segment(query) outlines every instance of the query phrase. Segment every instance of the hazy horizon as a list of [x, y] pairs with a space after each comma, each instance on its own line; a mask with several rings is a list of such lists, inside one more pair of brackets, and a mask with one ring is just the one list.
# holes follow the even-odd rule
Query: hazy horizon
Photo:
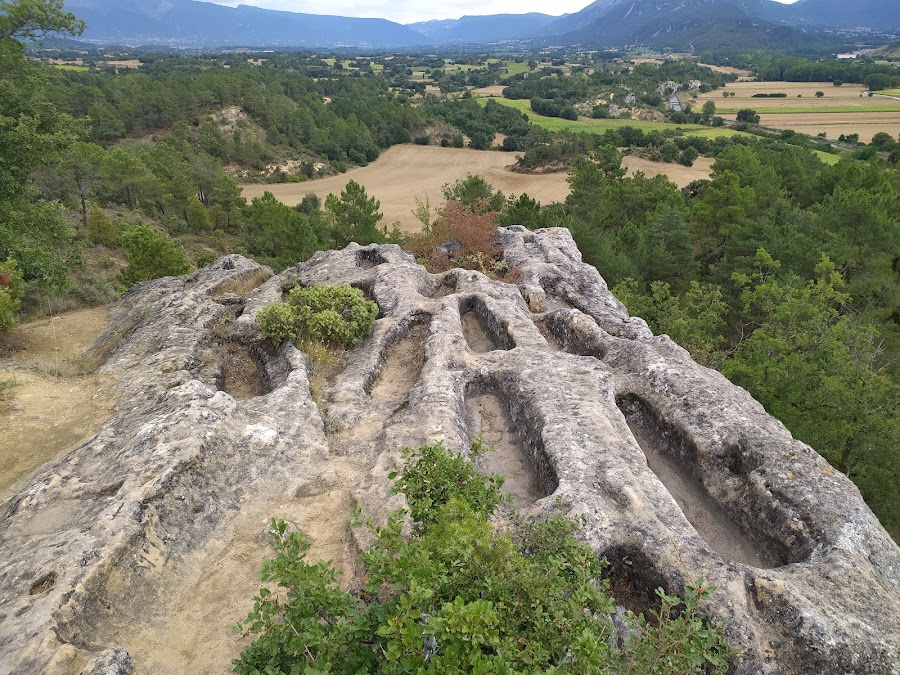
[[[552, 12], [547, 11], [546, 0], [518, 0], [514, 2], [507, 0], [453, 0], [437, 5], [427, 5], [409, 0], [396, 1], [376, 0], [333, 0], [324, 11], [322, 4], [311, 0], [202, 0], [232, 7], [240, 4], [275, 10], [314, 14], [321, 14], [367, 18], [381, 18], [405, 24], [438, 19], [457, 19], [465, 15], [522, 14], [537, 12], [546, 14], [559, 15], [577, 12], [591, 4], [591, 0], [560, 0], [554, 3]], [[793, 4], [799, 0], [775, 0], [783, 4]]]

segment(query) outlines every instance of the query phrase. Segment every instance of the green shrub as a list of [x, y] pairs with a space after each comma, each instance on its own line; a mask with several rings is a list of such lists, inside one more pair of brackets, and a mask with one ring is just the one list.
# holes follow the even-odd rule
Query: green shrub
[[311, 544], [301, 532], [288, 533], [286, 523], [273, 519], [270, 528], [276, 557], [264, 564], [261, 578], [276, 588], [262, 588], [240, 630], [255, 639], [234, 662], [236, 673], [358, 674], [363, 673], [619, 673], [633, 675], [653, 673], [725, 673], [729, 651], [720, 626], [711, 623], [699, 613], [698, 604], [712, 591], [698, 582], [686, 589], [685, 602], [659, 591], [661, 606], [648, 620], [629, 613], [626, 618], [635, 628], [622, 650], [614, 646], [616, 634], [610, 616], [617, 611], [594, 550], [573, 538], [581, 522], [557, 514], [519, 524], [513, 533], [495, 531], [488, 520], [502, 499], [499, 493], [502, 477], [480, 475], [462, 458], [437, 445], [407, 451], [393, 490], [405, 494], [413, 512], [422, 516], [410, 538], [404, 537], [405, 510], [395, 511], [382, 527], [354, 512], [353, 527], [367, 527], [376, 543], [361, 556], [366, 585], [355, 592], [340, 591], [332, 563], [311, 564], [305, 560]]
[[126, 289], [138, 282], [150, 280], [166, 276], [182, 275], [190, 271], [191, 267], [184, 250], [168, 237], [148, 227], [138, 225], [127, 228], [122, 234], [121, 238], [127, 264], [118, 274], [118, 279]]
[[257, 311], [256, 320], [264, 334], [271, 338], [274, 343], [279, 344], [287, 340], [298, 340], [298, 322], [294, 309], [286, 303], [276, 303]]
[[0, 334], [11, 331], [17, 324], [17, 317], [25, 290], [25, 286], [22, 275], [15, 260], [10, 259], [5, 262], [0, 262]]
[[195, 254], [195, 263], [198, 269], [203, 268], [215, 262], [220, 256], [218, 253], [209, 249], [203, 249]]
[[[425, 527], [435, 521], [439, 510], [452, 499], [460, 499], [469, 504], [476, 513], [488, 518], [502, 501], [499, 491], [504, 481], [501, 475], [481, 476], [471, 462], [460, 461], [457, 456], [447, 452], [440, 444], [413, 449], [403, 449], [404, 464], [402, 469], [391, 473], [388, 477], [395, 481], [392, 490], [394, 494], [401, 493], [405, 495], [412, 519]], [[470, 460], [474, 460], [485, 451], [482, 441], [478, 440], [470, 447]]]
[[113, 248], [119, 247], [121, 243], [120, 238], [125, 225], [120, 221], [113, 221], [99, 208], [95, 204], [87, 218], [87, 236], [89, 241], [93, 244], [98, 244]]
[[289, 291], [286, 303], [278, 303], [257, 312], [257, 320], [263, 332], [277, 344], [289, 339], [295, 342], [313, 340], [334, 347], [355, 348], [370, 333], [378, 313], [378, 306], [365, 298], [361, 290], [345, 285], [333, 286], [317, 285], [310, 287], [295, 287]]

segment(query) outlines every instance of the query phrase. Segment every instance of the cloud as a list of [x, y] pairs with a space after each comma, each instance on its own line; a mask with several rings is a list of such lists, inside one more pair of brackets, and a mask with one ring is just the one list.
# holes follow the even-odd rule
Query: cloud
[[[410, 0], [364, 0], [360, 1], [346, 0], [333, 0], [326, 4], [309, 0], [205, 0], [229, 6], [243, 4], [278, 10], [317, 14], [383, 18], [402, 23], [407, 23], [435, 19], [457, 18], [466, 14], [477, 15], [538, 12], [549, 13], [546, 0], [519, 0], [515, 3], [508, 0], [452, 0], [442, 3], [426, 3]], [[560, 0], [553, 3], [551, 13], [556, 14], [577, 12], [589, 4], [590, 0]]]

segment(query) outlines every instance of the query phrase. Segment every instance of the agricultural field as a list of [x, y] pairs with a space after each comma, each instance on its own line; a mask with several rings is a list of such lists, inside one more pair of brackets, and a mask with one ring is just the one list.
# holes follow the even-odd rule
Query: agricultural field
[[[513, 100], [502, 98], [493, 98], [496, 102], [519, 110], [528, 115], [530, 121], [535, 124], [551, 131], [568, 130], [579, 132], [596, 133], [602, 133], [606, 130], [629, 126], [641, 129], [645, 131], [660, 131], [679, 128], [686, 132], [711, 138], [726, 135], [732, 135], [739, 132], [724, 128], [715, 128], [692, 124], [676, 125], [670, 123], [628, 119], [595, 119], [581, 116], [578, 120], [566, 120], [561, 118], [541, 116], [530, 109], [530, 101], [522, 99], [518, 100]], [[483, 105], [490, 99], [485, 96], [477, 100]]]
[[753, 78], [753, 73], [747, 70], [731, 67], [712, 65], [711, 64], [697, 63], [701, 66], [722, 74], [732, 74], [738, 76], [738, 78]]
[[511, 172], [507, 167], [515, 162], [515, 155], [509, 153], [413, 145], [397, 145], [383, 152], [379, 159], [365, 167], [355, 168], [343, 174], [301, 183], [273, 184], [249, 184], [243, 186], [243, 196], [249, 199], [260, 196], [266, 191], [272, 192], [278, 199], [290, 205], [296, 205], [306, 194], [314, 193], [323, 199], [330, 193], [338, 194], [351, 179], [363, 185], [369, 194], [380, 200], [384, 218], [380, 224], [385, 226], [398, 221], [401, 229], [408, 232], [418, 232], [422, 227], [412, 214], [417, 199], [427, 199], [434, 208], [443, 202], [442, 187], [465, 177], [469, 174], [481, 175], [496, 188], [507, 194], [520, 194], [525, 192], [544, 204], [564, 200], [569, 192], [566, 173], [536, 175]]
[[896, 113], [853, 113], [824, 115], [820, 113], [775, 114], [760, 114], [761, 125], [777, 129], [792, 129], [798, 132], [814, 136], [824, 132], [829, 139], [836, 139], [842, 134], [859, 134], [859, 141], [869, 142], [876, 133], [885, 132], [894, 137], [900, 136], [900, 107]]
[[[748, 108], [758, 109], [771, 108], [793, 108], [802, 107], [813, 112], [822, 111], [835, 107], [844, 108], [868, 107], [873, 105], [873, 99], [867, 96], [868, 90], [861, 84], [844, 84], [837, 88], [830, 82], [731, 82], [721, 89], [698, 95], [697, 101], [713, 100], [721, 111]], [[753, 94], [765, 93], [784, 93], [788, 95], [783, 98], [754, 98]], [[723, 97], [723, 92], [733, 92], [735, 96], [727, 98]], [[817, 91], [823, 92], [824, 96], [818, 99], [815, 95]], [[876, 101], [874, 105], [883, 104], [883, 101]]]
[[530, 72], [530, 68], [527, 61], [517, 62], [510, 60], [506, 60], [504, 63], [508, 76], [512, 76], [523, 73]]
[[[141, 61], [137, 59], [129, 59], [127, 60], [111, 60], [103, 62], [107, 65], [123, 69], [139, 69], [142, 65]], [[259, 63], [265, 62], [265, 59], [260, 59]]]
[[623, 160], [623, 166], [628, 169], [627, 176], [633, 176], [635, 172], [640, 171], [649, 177], [653, 177], [660, 174], [665, 175], [674, 183], [680, 187], [684, 187], [695, 180], [706, 179], [710, 177], [714, 159], [706, 157], [699, 157], [690, 168], [679, 164], [658, 162], [635, 156], [628, 155]]
[[[564, 201], [570, 192], [566, 173], [530, 174], [512, 172], [507, 168], [514, 163], [516, 155], [510, 153], [413, 145], [397, 145], [385, 151], [378, 160], [340, 175], [299, 183], [271, 184], [246, 184], [242, 186], [244, 198], [260, 197], [266, 190], [286, 204], [295, 205], [307, 194], [314, 193], [323, 199], [330, 193], [338, 194], [351, 179], [363, 185], [369, 194], [381, 201], [382, 225], [398, 222], [401, 229], [407, 232], [419, 232], [421, 225], [412, 214], [417, 198], [423, 201], [427, 198], [433, 208], [443, 203], [442, 187], [472, 174], [483, 176], [494, 187], [508, 195], [526, 193], [544, 204]], [[679, 186], [709, 176], [712, 160], [700, 157], [693, 167], [656, 162], [629, 155], [622, 163], [632, 173], [639, 170], [650, 176], [665, 173]]]
[[503, 91], [507, 85], [503, 84], [497, 84], [495, 85], [491, 85], [484, 87], [476, 88], [471, 90], [472, 95], [476, 97], [503, 97]]
[[[738, 82], [727, 85], [724, 89], [698, 95], [694, 101], [695, 107], [710, 99], [716, 103], [718, 113], [727, 119], [735, 119], [736, 111], [746, 108], [754, 109], [760, 116], [762, 126], [778, 129], [789, 129], [814, 136], [824, 132], [828, 138], [835, 139], [842, 134], [858, 133], [861, 141], [868, 142], [878, 132], [886, 132], [894, 136], [900, 135], [900, 101], [883, 96], [870, 97], [862, 84], [845, 84], [837, 88], [831, 82]], [[753, 98], [756, 93], [786, 93], [785, 98]], [[723, 97], [723, 91], [736, 93], [733, 97]], [[824, 93], [822, 97], [815, 97], [817, 91]]]

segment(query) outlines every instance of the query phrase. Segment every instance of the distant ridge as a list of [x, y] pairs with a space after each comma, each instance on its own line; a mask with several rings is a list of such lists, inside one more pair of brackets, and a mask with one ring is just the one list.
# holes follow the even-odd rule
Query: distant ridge
[[388, 48], [421, 45], [429, 42], [423, 35], [400, 24], [383, 19], [365, 19], [275, 11], [244, 5], [230, 7], [194, 0], [66, 0], [65, 7], [86, 21], [88, 27], [81, 39], [93, 42], [128, 44], [161, 44], [190, 47], [212, 47], [237, 44], [251, 46], [296, 47], [330, 47], [347, 46]]
[[[790, 25], [759, 18], [760, 13], [775, 19], [781, 15], [784, 6], [770, 0], [598, 0], [580, 12], [563, 18], [549, 25], [547, 31], [552, 37], [545, 38], [554, 44], [581, 45], [599, 48], [638, 46], [660, 49], [666, 48], [678, 51], [697, 52], [708, 49], [735, 48], [756, 48], [777, 49], [821, 46], [822, 38], [810, 35]], [[569, 32], [558, 33], [573, 26], [579, 27]], [[757, 16], [747, 14], [751, 9]]]
[[802, 0], [791, 6], [768, 0], [596, 0], [577, 13], [555, 17], [541, 13], [485, 15], [402, 24], [382, 19], [367, 19], [276, 11], [244, 5], [230, 7], [197, 0], [66, 0], [66, 7], [87, 21], [86, 42], [109, 44], [210, 48], [232, 45], [281, 48], [326, 48], [349, 47], [381, 49], [494, 43], [504, 41], [534, 41], [535, 45], [581, 45], [593, 48], [617, 48], [635, 46], [682, 51], [728, 48], [780, 49], [831, 48], [835, 39], [820, 32], [826, 29], [853, 33], [857, 28], [888, 34], [900, 34], [900, 0]]
[[854, 0], [850, 3], [846, 0], [801, 0], [790, 7], [789, 15], [795, 20], [799, 20], [812, 25], [819, 25], [831, 27], [845, 27], [864, 26], [885, 29], [891, 28], [900, 29], [900, 0]]
[[407, 24], [407, 27], [420, 33], [434, 44], [492, 42], [514, 39], [521, 39], [535, 36], [558, 18], [554, 16], [538, 13], [526, 14], [503, 14], [480, 16], [464, 16], [459, 19], [436, 20]]

